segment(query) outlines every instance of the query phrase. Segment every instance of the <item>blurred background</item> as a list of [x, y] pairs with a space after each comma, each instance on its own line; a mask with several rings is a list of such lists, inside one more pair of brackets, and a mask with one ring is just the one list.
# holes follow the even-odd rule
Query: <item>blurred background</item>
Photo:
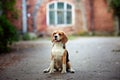
[[61, 30], [65, 31], [67, 35], [74, 36], [119, 36], [120, 34], [120, 0], [0, 0], [0, 47], [1, 51], [4, 51], [5, 48], [13, 42], [17, 40], [26, 40], [35, 39], [39, 37], [44, 37], [48, 36], [49, 37], [54, 30]]
[[[120, 0], [0, 0], [0, 80], [120, 80]], [[51, 33], [56, 30], [63, 30], [67, 35], [69, 40], [66, 45], [66, 47], [70, 55], [70, 60], [75, 70], [74, 74], [69, 73], [65, 74], [62, 74], [56, 71], [55, 74], [46, 74], [42, 71], [49, 66], [50, 60], [50, 55], [52, 46], [51, 37]]]

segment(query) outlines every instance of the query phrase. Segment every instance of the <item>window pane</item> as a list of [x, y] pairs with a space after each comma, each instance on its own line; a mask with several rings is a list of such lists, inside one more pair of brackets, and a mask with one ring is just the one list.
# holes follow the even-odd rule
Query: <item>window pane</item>
[[49, 14], [49, 23], [52, 25], [56, 24], [55, 23], [55, 12], [54, 11], [50, 11]]
[[64, 11], [57, 11], [57, 23], [60, 24], [64, 24]]
[[58, 6], [58, 9], [64, 9], [64, 3], [60, 2], [59, 2], [57, 6]]
[[71, 9], [72, 8], [71, 5], [67, 4], [67, 9]]
[[54, 4], [52, 4], [50, 5], [49, 6], [50, 9], [54, 9]]
[[66, 21], [67, 19], [67, 24], [71, 24], [72, 22], [72, 16], [71, 11], [67, 11], [67, 17]]

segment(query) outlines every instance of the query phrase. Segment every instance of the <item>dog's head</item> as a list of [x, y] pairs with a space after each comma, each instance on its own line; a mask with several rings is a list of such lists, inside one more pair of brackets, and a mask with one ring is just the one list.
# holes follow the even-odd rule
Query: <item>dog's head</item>
[[64, 45], [68, 40], [68, 39], [64, 32], [62, 31], [54, 31], [52, 34], [52, 42], [62, 42]]

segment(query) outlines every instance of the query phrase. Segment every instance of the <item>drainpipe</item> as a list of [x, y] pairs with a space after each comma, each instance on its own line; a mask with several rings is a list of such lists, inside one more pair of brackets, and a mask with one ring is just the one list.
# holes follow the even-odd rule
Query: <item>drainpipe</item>
[[90, 25], [91, 35], [94, 35], [94, 0], [89, 0], [90, 4]]
[[23, 29], [22, 27], [22, 32], [23, 34], [27, 32], [27, 11], [26, 0], [22, 0], [22, 25]]

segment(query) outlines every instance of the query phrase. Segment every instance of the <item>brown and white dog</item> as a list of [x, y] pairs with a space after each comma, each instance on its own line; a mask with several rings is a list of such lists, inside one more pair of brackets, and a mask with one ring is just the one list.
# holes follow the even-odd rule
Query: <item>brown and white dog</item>
[[67, 71], [73, 73], [74, 73], [74, 71], [71, 66], [70, 64], [68, 51], [66, 49], [65, 45], [68, 40], [68, 39], [64, 32], [62, 31], [55, 31], [54, 33], [53, 31], [52, 38], [52, 42], [53, 44], [51, 54], [51, 62], [49, 67], [47, 68], [49, 69], [45, 69], [44, 72], [47, 73], [47, 72], [52, 73], [55, 71], [53, 70], [61, 71], [61, 73], [66, 73]]

